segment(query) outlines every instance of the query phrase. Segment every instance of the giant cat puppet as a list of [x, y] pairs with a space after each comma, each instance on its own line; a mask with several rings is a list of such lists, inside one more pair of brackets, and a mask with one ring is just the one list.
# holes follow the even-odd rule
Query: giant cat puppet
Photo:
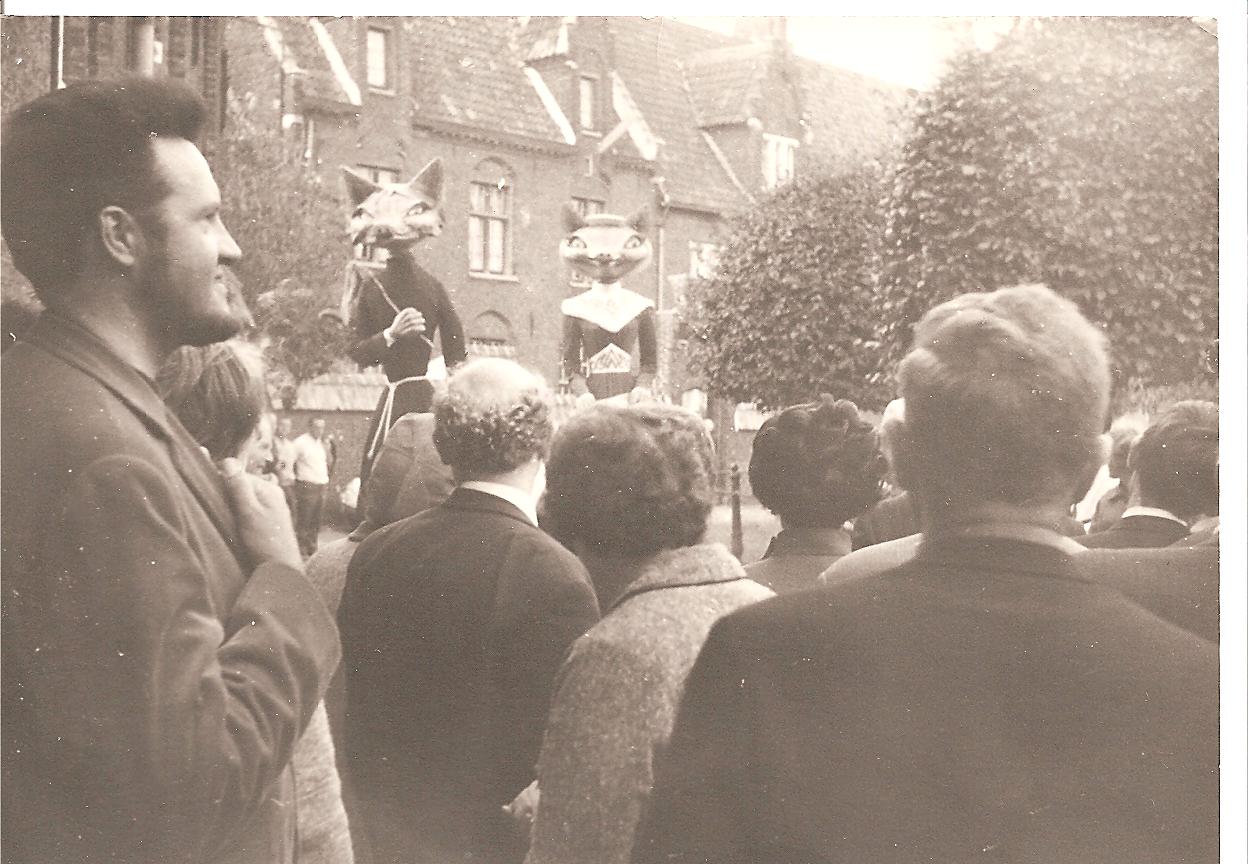
[[439, 208], [442, 186], [441, 160], [433, 159], [409, 183], [377, 184], [345, 167], [343, 171], [354, 210], [350, 219], [351, 243], [386, 249], [389, 254], [383, 270], [357, 262], [348, 268], [348, 283], [343, 299], [343, 317], [354, 322], [359, 337], [349, 354], [361, 366], [382, 364], [388, 382], [370, 426], [360, 476], [362, 488], [391, 425], [406, 413], [430, 411], [434, 388], [427, 378], [435, 334], [440, 332], [443, 355], [449, 369], [466, 358], [462, 324], [443, 285], [413, 261], [412, 248], [424, 238], [441, 234], [444, 219]]
[[653, 301], [620, 285], [621, 278], [647, 263], [653, 251], [645, 232], [648, 224], [644, 208], [628, 218], [609, 214], [580, 215], [573, 207], [564, 205], [564, 227], [567, 233], [560, 245], [560, 255], [575, 270], [592, 281], [589, 290], [564, 300], [560, 308], [563, 315], [563, 363], [578, 401], [609, 400], [626, 403], [649, 397], [657, 365], [655, 314]]

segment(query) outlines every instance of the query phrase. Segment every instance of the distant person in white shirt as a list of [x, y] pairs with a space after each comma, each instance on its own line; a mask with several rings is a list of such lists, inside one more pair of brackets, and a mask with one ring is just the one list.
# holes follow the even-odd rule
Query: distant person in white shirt
[[309, 556], [316, 550], [323, 506], [332, 467], [331, 451], [325, 436], [325, 422], [323, 418], [315, 418], [310, 421], [309, 431], [297, 437], [293, 443], [294, 460], [296, 533], [301, 551], [304, 556]]
[[294, 444], [292, 437], [292, 422], [290, 416], [276, 419], [271, 447], [271, 460], [268, 471], [277, 481], [285, 494], [292, 516], [297, 512], [297, 503], [295, 495], [295, 484], [294, 463], [295, 459]]

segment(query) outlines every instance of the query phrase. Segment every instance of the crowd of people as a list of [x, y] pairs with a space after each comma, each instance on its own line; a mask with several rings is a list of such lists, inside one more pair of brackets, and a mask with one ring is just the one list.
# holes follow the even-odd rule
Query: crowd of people
[[773, 415], [756, 434], [749, 470], [752, 491], [781, 523], [762, 560], [745, 565], [705, 537], [716, 495], [714, 446], [700, 417], [662, 403], [584, 407], [555, 429], [547, 383], [511, 360], [474, 359], [453, 370], [428, 413], [406, 415], [393, 427], [360, 495], [358, 528], [322, 549], [290, 517], [323, 501], [329, 459], [322, 420], [297, 440], [280, 420], [266, 455], [271, 481], [246, 470], [269, 410], [260, 355], [242, 340], [221, 273], [242, 254], [224, 226], [213, 174], [195, 144], [205, 113], [197, 97], [165, 81], [75, 84], [19, 108], [5, 125], [3, 235], [47, 310], [3, 359], [3, 841], [10, 861], [367, 862], [582, 864], [589, 862], [1037, 861], [1208, 862], [1218, 860], [1218, 406], [1193, 400], [1112, 422], [1106, 339], [1072, 304], [1040, 284], [966, 293], [927, 311], [897, 372], [898, 396], [875, 424], [854, 403], [823, 394]]

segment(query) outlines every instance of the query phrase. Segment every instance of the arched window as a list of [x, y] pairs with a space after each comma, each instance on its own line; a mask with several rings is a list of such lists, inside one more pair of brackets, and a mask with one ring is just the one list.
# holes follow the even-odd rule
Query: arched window
[[472, 356], [489, 356], [514, 358], [517, 352], [512, 335], [512, 327], [506, 318], [498, 312], [490, 310], [482, 313], [474, 318], [468, 329], [468, 353]]
[[475, 169], [470, 185], [468, 227], [469, 270], [472, 274], [486, 276], [513, 276], [511, 215], [513, 187], [510, 171], [500, 162], [486, 159]]

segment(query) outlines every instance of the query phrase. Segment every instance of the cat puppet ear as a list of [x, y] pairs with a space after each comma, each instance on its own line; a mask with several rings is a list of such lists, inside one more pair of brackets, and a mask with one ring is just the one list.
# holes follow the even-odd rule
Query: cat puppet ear
[[435, 201], [440, 201], [443, 187], [443, 170], [441, 160], [435, 157], [407, 184], [411, 190]]
[[342, 170], [352, 204], [357, 206], [381, 187], [372, 181], [343, 165]]
[[635, 229], [639, 234], [645, 234], [648, 230], [650, 226], [650, 214], [648, 208], [643, 206], [628, 217], [627, 223]]
[[563, 227], [566, 233], [571, 234], [578, 230], [586, 224], [585, 220], [575, 206], [570, 203], [565, 203], [562, 208], [562, 217]]

